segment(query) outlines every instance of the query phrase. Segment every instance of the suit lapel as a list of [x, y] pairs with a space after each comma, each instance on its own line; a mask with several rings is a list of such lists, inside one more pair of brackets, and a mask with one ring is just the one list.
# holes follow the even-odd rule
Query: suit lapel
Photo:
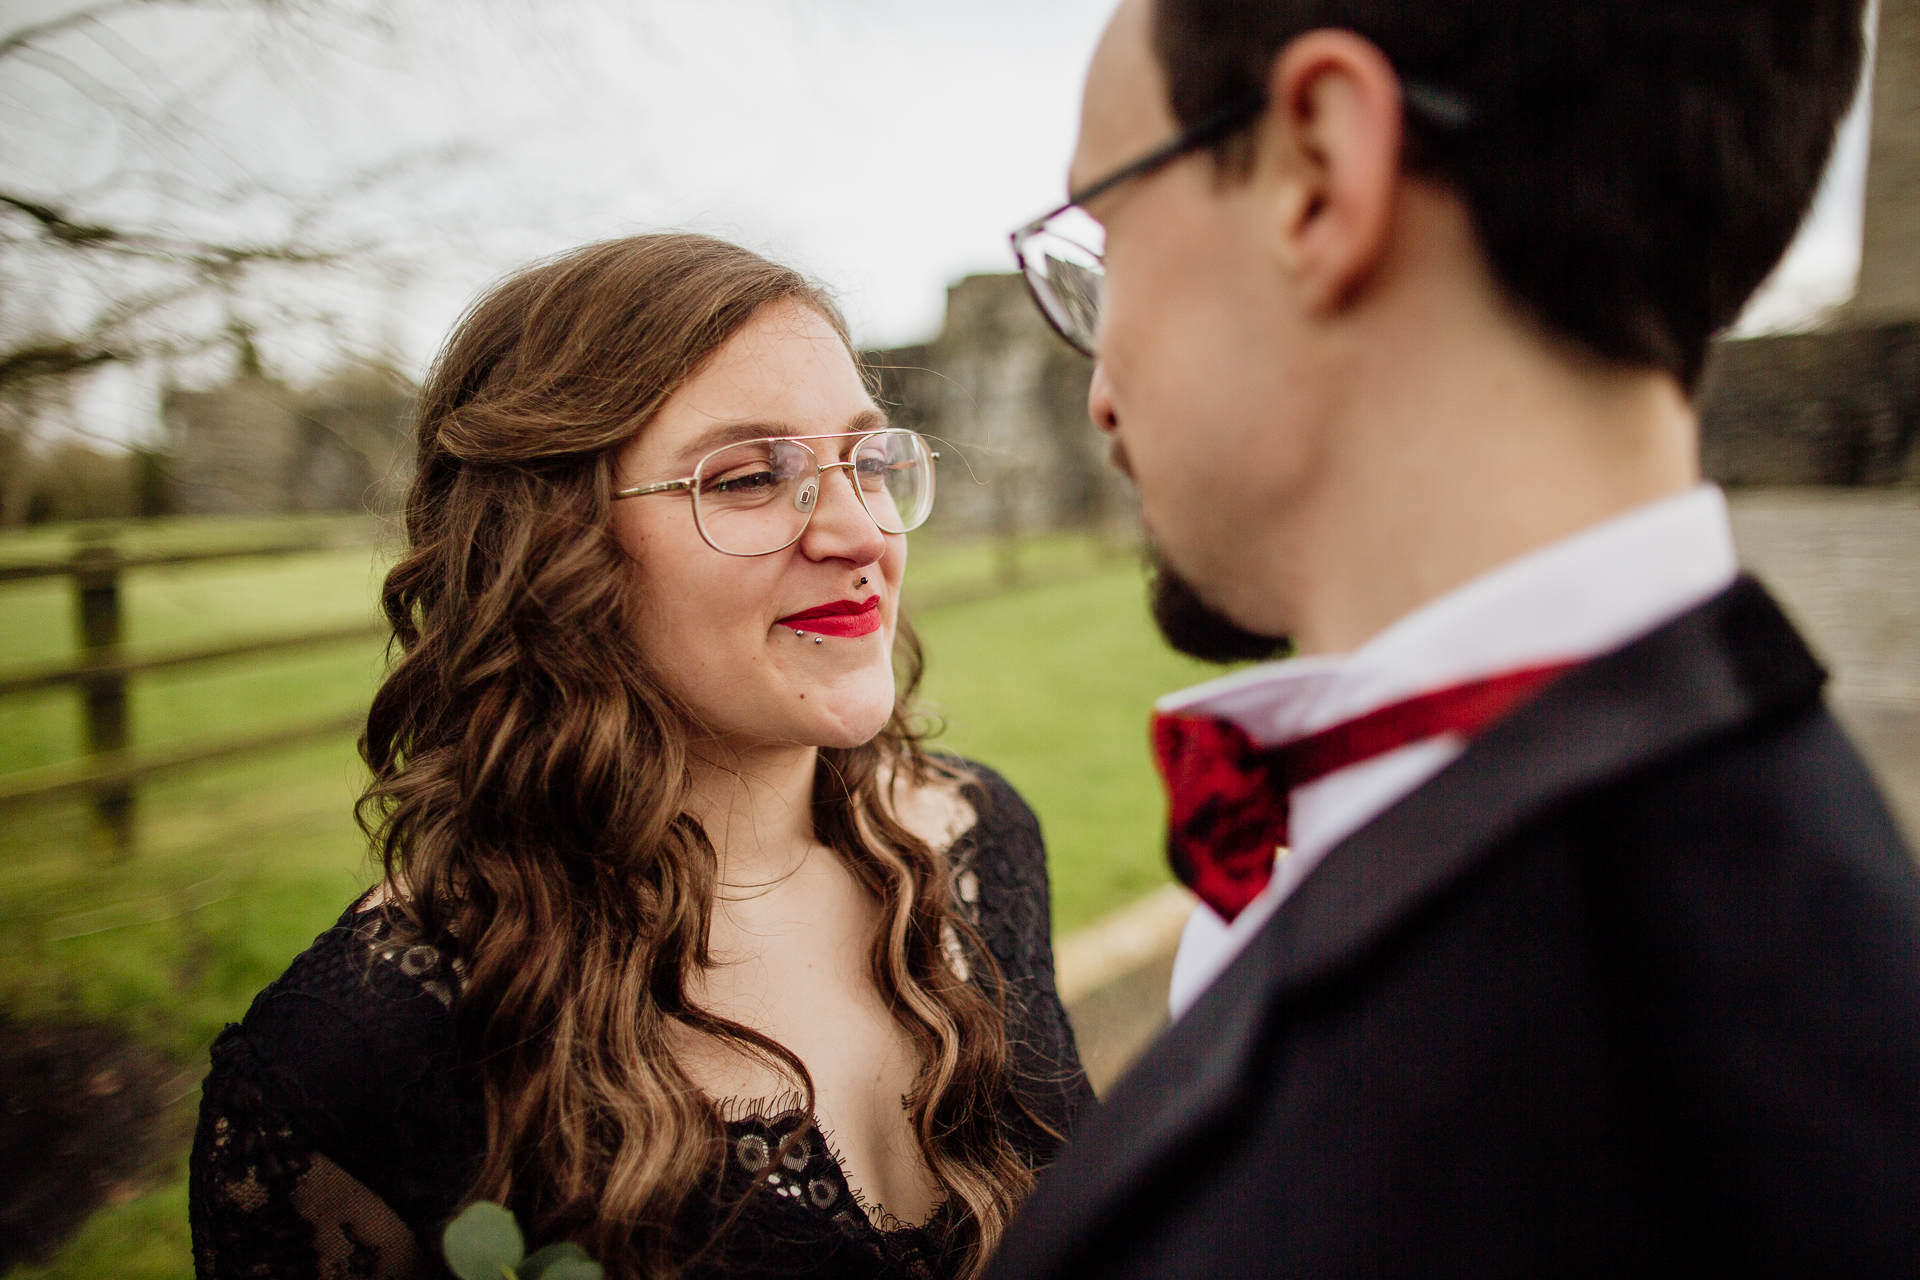
[[1193, 1142], [1234, 1115], [1249, 1086], [1248, 1063], [1285, 997], [1362, 958], [1416, 908], [1452, 883], [1529, 819], [1582, 793], [1816, 699], [1825, 674], [1763, 588], [1744, 577], [1727, 591], [1631, 645], [1575, 669], [1477, 738], [1459, 760], [1332, 851], [1183, 1018], [1159, 1040], [1080, 1130], [1008, 1238], [999, 1275], [1058, 1272], [1081, 1243], [1103, 1232]]

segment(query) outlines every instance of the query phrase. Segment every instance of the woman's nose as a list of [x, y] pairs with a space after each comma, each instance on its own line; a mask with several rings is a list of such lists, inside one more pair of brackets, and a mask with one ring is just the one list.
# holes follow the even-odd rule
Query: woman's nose
[[802, 551], [814, 560], [837, 558], [848, 560], [857, 566], [874, 563], [885, 551], [885, 536], [865, 508], [855, 488], [857, 482], [853, 469], [843, 464], [823, 469], [811, 499], [813, 514], [801, 541]]

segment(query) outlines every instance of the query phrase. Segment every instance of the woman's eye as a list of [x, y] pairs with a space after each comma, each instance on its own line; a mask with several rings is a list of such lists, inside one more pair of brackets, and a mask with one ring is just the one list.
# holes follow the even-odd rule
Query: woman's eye
[[781, 477], [772, 470], [764, 469], [754, 470], [740, 469], [707, 479], [705, 486], [706, 492], [736, 494], [755, 493], [776, 487], [781, 481]]

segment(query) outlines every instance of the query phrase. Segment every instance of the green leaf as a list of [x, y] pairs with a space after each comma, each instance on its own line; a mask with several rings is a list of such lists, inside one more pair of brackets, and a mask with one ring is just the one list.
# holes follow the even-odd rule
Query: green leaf
[[547, 1245], [528, 1257], [519, 1268], [519, 1280], [602, 1280], [603, 1270], [578, 1243], [569, 1241]]
[[480, 1201], [471, 1205], [449, 1223], [443, 1234], [442, 1247], [449, 1268], [462, 1280], [502, 1280], [502, 1276], [512, 1276], [525, 1256], [524, 1239], [512, 1214], [502, 1206], [488, 1201]]

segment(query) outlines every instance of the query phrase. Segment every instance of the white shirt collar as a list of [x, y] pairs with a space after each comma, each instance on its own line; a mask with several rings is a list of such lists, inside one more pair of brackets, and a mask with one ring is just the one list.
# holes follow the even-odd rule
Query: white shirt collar
[[1582, 660], [1612, 650], [1723, 590], [1737, 575], [1737, 559], [1724, 495], [1710, 484], [1617, 515], [1491, 570], [1395, 621], [1350, 655], [1308, 657], [1268, 663], [1168, 695], [1155, 704], [1160, 711], [1219, 715], [1234, 721], [1263, 745], [1277, 745], [1421, 692], [1512, 670], [1559, 661]]

